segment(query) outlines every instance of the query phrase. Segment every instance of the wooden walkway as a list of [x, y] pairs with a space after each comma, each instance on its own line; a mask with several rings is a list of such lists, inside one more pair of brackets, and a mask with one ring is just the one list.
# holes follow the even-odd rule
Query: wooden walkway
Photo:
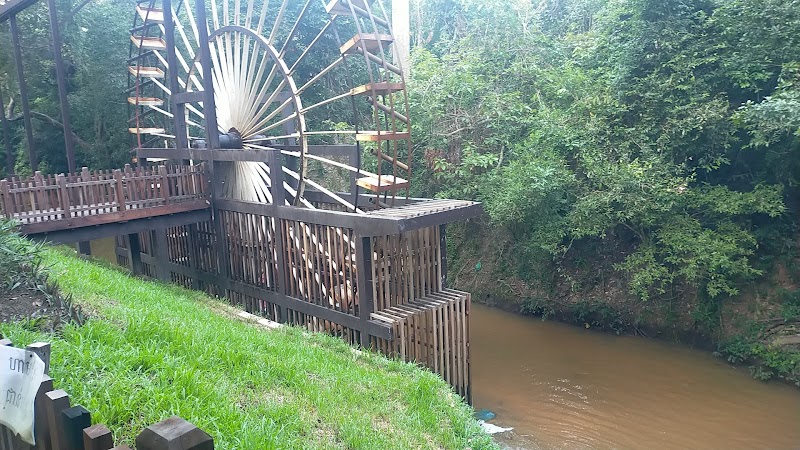
[[[0, 180], [0, 211], [5, 218], [18, 221], [24, 235], [40, 235], [75, 230], [75, 241], [87, 236], [97, 238], [88, 227], [118, 224], [162, 216], [169, 216], [209, 209], [209, 188], [203, 166], [165, 166], [133, 168], [127, 164], [123, 170], [103, 171], [90, 171], [85, 168], [78, 174], [44, 176], [39, 172], [27, 179]], [[56, 239], [61, 242], [70, 241], [63, 239]]]

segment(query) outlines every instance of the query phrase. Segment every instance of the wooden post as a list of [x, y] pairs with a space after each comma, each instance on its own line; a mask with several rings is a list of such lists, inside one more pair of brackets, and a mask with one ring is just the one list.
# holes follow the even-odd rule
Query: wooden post
[[0, 204], [3, 208], [4, 215], [7, 219], [11, 219], [14, 213], [13, 208], [13, 202], [12, 202], [9, 190], [8, 181], [4, 180], [0, 180], [0, 197], [2, 201]]
[[132, 233], [127, 235], [127, 243], [130, 268], [132, 273], [137, 276], [142, 275], [143, 271], [141, 259], [141, 247], [138, 233]]
[[120, 212], [124, 219], [126, 208], [124, 194], [124, 189], [122, 171], [118, 169], [113, 170], [113, 174], [115, 181], [115, 193], [117, 204], [117, 211]]
[[50, 427], [50, 439], [52, 446], [52, 450], [71, 450], [67, 445], [63, 420], [61, 417], [61, 412], [70, 407], [70, 403], [69, 396], [62, 390], [55, 390], [45, 394], [45, 407]]
[[[198, 229], [197, 224], [189, 224], [187, 227], [188, 250], [189, 266], [196, 272], [200, 271], [200, 267], [198, 261], [199, 244], [198, 235]], [[200, 280], [198, 276], [192, 276], [192, 289], [196, 290], [200, 290]]]
[[34, 435], [36, 443], [35, 450], [52, 450], [52, 444], [50, 441], [50, 429], [47, 417], [46, 402], [45, 395], [53, 390], [53, 381], [49, 376], [45, 375], [37, 392], [34, 405], [35, 418]]
[[[0, 425], [0, 450], [9, 450], [14, 449], [13, 434], [9, 428]], [[2, 339], [0, 342], [0, 346], [5, 346], [10, 347], [14, 344], [10, 339]]]
[[360, 343], [361, 347], [367, 349], [370, 345], [370, 337], [367, 331], [367, 324], [374, 309], [372, 269], [372, 238], [359, 236], [358, 235], [356, 243], [356, 261], [357, 289], [359, 305], [359, 317], [362, 325], [360, 332]]
[[84, 429], [83, 432], [83, 446], [84, 450], [108, 450], [114, 446], [113, 437], [112, 433], [105, 425], [97, 424]]
[[43, 342], [37, 342], [33, 343], [26, 347], [26, 350], [34, 353], [38, 355], [45, 365], [44, 373], [45, 375], [49, 374], [50, 361], [51, 355], [51, 344]]
[[153, 244], [153, 248], [156, 265], [156, 274], [158, 279], [164, 282], [168, 283], [172, 281], [171, 274], [169, 268], [169, 249], [166, 228], [160, 228], [153, 230], [155, 237]]
[[161, 188], [161, 194], [164, 199], [164, 203], [165, 205], [170, 203], [170, 190], [169, 185], [168, 174], [166, 166], [162, 165], [158, 167], [159, 174], [161, 178], [160, 184]]
[[27, 142], [29, 160], [32, 172], [38, 170], [38, 160], [34, 146], [30, 107], [24, 71], [18, 27], [16, 19], [16, 13], [10, 17], [10, 28], [11, 30], [14, 60], [17, 72], [17, 79], [20, 90], [20, 96]]
[[[164, 14], [164, 37], [166, 44], [166, 50], [168, 66], [167, 73], [169, 80], [169, 87], [171, 92], [176, 93], [180, 92], [179, 75], [177, 70], [178, 62], [175, 47], [175, 28], [174, 17], [170, 14]], [[185, 112], [186, 108], [185, 104], [172, 100], [172, 105], [173, 119], [175, 127], [176, 143], [177, 148], [189, 148], [188, 136], [187, 136]], [[162, 0], [162, 11], [172, 11], [172, 0]], [[174, 95], [170, 97], [174, 100]]]
[[91, 426], [91, 416], [88, 410], [82, 406], [78, 405], [73, 407], [63, 410], [61, 414], [61, 418], [63, 423], [67, 448], [74, 450], [83, 449], [83, 430]]
[[[86, 186], [79, 189], [83, 194], [83, 198], [79, 201], [86, 207], [92, 204], [96, 204], [99, 200], [94, 197], [91, 187]], [[79, 254], [88, 256], [91, 255], [91, 247], [89, 241], [82, 241], [77, 244]], [[81, 171], [81, 181], [85, 183], [92, 181], [92, 178], [88, 167], [83, 167]], [[87, 215], [92, 215], [91, 209], [83, 211]]]
[[70, 200], [69, 191], [67, 187], [67, 181], [63, 173], [62, 174], [57, 175], [57, 184], [59, 188], [59, 199], [60, 207], [62, 211], [62, 219], [67, 220], [71, 219], [71, 204]]
[[439, 225], [440, 236], [440, 240], [439, 244], [440, 248], [440, 255], [441, 255], [439, 263], [440, 265], [441, 279], [439, 288], [443, 289], [447, 288], [447, 255], [446, 232], [446, 224]]
[[[274, 224], [274, 228], [272, 232], [275, 247], [276, 265], [277, 270], [275, 284], [276, 282], [276, 292], [286, 295], [289, 295], [287, 287], [286, 266], [286, 258], [283, 238], [281, 218], [273, 217], [269, 221]], [[280, 162], [280, 153], [277, 151], [271, 151], [267, 156], [267, 162], [270, 169], [270, 180], [273, 203], [276, 206], [282, 206], [285, 201], [285, 192], [283, 184], [283, 175]], [[283, 324], [288, 319], [284, 308], [276, 305], [277, 314], [276, 321]]]
[[213, 450], [214, 446], [212, 438], [205, 432], [189, 422], [177, 416], [174, 416], [163, 421], [148, 427], [139, 434], [135, 441], [136, 450], [161, 450], [170, 449], [193, 450]]

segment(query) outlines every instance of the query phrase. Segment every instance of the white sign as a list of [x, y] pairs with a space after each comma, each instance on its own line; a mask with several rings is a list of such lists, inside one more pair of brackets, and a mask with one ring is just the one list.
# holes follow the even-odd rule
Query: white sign
[[22, 440], [30, 444], [35, 445], [33, 433], [34, 423], [34, 401], [44, 375], [45, 365], [39, 356], [32, 352], [17, 348], [4, 346], [0, 346], [0, 424], [4, 425], [20, 436]]

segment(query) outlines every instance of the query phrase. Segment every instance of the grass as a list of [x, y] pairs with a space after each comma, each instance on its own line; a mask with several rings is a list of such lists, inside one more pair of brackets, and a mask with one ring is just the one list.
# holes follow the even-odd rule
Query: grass
[[217, 449], [322, 449], [497, 448], [472, 418], [472, 412], [441, 378], [416, 366], [369, 353], [358, 354], [339, 339], [294, 328], [267, 331], [233, 319], [219, 312], [227, 306], [201, 293], [130, 277], [121, 271], [76, 258], [67, 250], [49, 249], [42, 252], [45, 264], [51, 267], [51, 277], [94, 315], [83, 327], [68, 325], [56, 335], [46, 335], [21, 323], [0, 325], [0, 332], [20, 346], [39, 340], [51, 341], [53, 348], [51, 374], [57, 387], [68, 391], [75, 404], [81, 404], [93, 412], [93, 422], [109, 425], [118, 441], [130, 445], [141, 428], [177, 414], [210, 433]]

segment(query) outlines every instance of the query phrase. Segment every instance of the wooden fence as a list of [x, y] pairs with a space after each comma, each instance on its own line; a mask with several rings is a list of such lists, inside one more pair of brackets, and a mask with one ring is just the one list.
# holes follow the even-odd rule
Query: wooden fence
[[117, 222], [184, 211], [191, 208], [207, 207], [206, 200], [209, 196], [205, 170], [203, 165], [183, 166], [158, 166], [133, 168], [127, 164], [123, 170], [103, 171], [90, 171], [86, 168], [76, 174], [43, 175], [39, 172], [27, 179], [0, 180], [0, 211], [5, 218], [19, 220], [24, 234], [33, 234], [61, 229]]
[[[99, 424], [92, 425], [91, 413], [80, 405], [70, 406], [70, 397], [64, 390], [54, 389], [53, 381], [48, 375], [51, 349], [49, 343], [33, 343], [25, 349], [40, 356], [45, 363], [45, 376], [36, 395], [34, 411], [35, 418], [34, 429], [35, 445], [31, 445], [23, 441], [5, 426], [0, 425], [0, 450], [131, 450], [127, 445], [115, 446], [112, 433], [106, 426]], [[214, 450], [213, 440], [208, 434], [181, 418], [174, 416], [148, 427], [137, 436], [134, 447], [138, 450]], [[11, 340], [2, 339], [0, 346], [12, 346]]]
[[[471, 204], [467, 202], [445, 204], [439, 201], [420, 202], [406, 207], [406, 216], [384, 219], [385, 212], [363, 215], [337, 211], [305, 210], [224, 199], [217, 201], [213, 221], [159, 229], [117, 238], [117, 261], [134, 272], [226, 298], [235, 306], [277, 322], [288, 323], [339, 336], [351, 344], [374, 348], [388, 355], [419, 363], [442, 375], [463, 397], [470, 398], [469, 339], [470, 294], [447, 288], [444, 225], [425, 223], [426, 213], [448, 211]], [[402, 219], [407, 216], [422, 226], [415, 229]]]

